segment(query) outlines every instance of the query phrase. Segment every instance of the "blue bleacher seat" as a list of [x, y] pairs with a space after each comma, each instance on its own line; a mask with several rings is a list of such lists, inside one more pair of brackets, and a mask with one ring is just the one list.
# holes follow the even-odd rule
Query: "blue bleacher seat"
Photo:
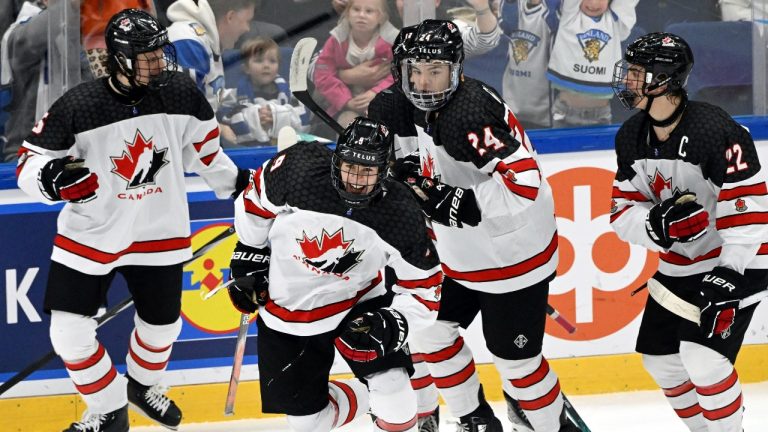
[[752, 113], [752, 39], [753, 23], [744, 21], [732, 22], [717, 22], [693, 22], [672, 24], [666, 27], [665, 31], [675, 34], [683, 38], [690, 45], [694, 55], [694, 65], [688, 81], [688, 92], [692, 99], [707, 101], [721, 106], [732, 115]]

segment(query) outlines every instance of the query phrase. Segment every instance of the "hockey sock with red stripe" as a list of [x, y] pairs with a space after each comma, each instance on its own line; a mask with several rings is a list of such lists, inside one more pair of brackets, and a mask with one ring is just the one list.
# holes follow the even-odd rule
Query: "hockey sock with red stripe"
[[521, 360], [509, 360], [493, 357], [502, 377], [504, 390], [519, 401], [520, 408], [524, 411], [528, 419], [535, 430], [547, 431], [560, 429], [560, 415], [563, 409], [563, 400], [557, 375], [551, 370], [547, 361], [540, 353], [537, 357]]
[[174, 323], [166, 325], [153, 325], [145, 322], [136, 315], [135, 320], [136, 326], [130, 337], [129, 351], [126, 357], [127, 373], [133, 378], [144, 385], [150, 386], [159, 383], [168, 363], [172, 349], [172, 345], [179, 335], [181, 328], [181, 320], [179, 319]]

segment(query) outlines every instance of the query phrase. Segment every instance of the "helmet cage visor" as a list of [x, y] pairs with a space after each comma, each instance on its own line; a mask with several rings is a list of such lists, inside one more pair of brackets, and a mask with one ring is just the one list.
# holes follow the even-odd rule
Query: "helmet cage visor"
[[[439, 108], [446, 104], [453, 93], [457, 90], [460, 80], [462, 68], [463, 64], [444, 60], [423, 60], [412, 58], [408, 58], [403, 61], [401, 65], [401, 72], [402, 76], [401, 83], [402, 90], [414, 106], [424, 111], [431, 111]], [[433, 75], [429, 69], [436, 65], [446, 65], [449, 69], [449, 78], [444, 88], [440, 89], [429, 88], [425, 90], [418, 90], [416, 80], [421, 79], [429, 83], [430, 88], [434, 82], [434, 84], [439, 84], [440, 77]]]
[[366, 207], [376, 195], [383, 191], [383, 182], [387, 174], [387, 161], [388, 155], [383, 152], [375, 152], [352, 148], [339, 144], [332, 156], [332, 183], [342, 199], [351, 207], [356, 208]]
[[114, 37], [113, 42], [115, 47], [114, 52], [109, 54], [117, 69], [113, 71], [119, 72], [127, 78], [133, 88], [145, 87], [156, 89], [167, 85], [172, 75], [178, 68], [176, 51], [174, 45], [168, 42], [167, 30], [163, 29], [160, 33], [151, 38], [143, 40]]

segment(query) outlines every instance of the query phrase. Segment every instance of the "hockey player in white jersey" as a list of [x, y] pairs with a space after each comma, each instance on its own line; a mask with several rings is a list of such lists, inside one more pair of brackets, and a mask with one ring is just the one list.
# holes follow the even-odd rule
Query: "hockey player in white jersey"
[[768, 284], [768, 224], [763, 216], [768, 209], [768, 191], [766, 175], [749, 132], [733, 120], [724, 110], [709, 104], [689, 100], [684, 86], [694, 63], [692, 50], [683, 39], [671, 33], [651, 33], [632, 42], [615, 68], [613, 86], [618, 97], [627, 108], [641, 109], [623, 124], [616, 136], [617, 170], [612, 193], [611, 224], [621, 239], [659, 252], [660, 264], [654, 278], [683, 301], [700, 308], [700, 325], [669, 311], [677, 308], [667, 300], [649, 296], [640, 327], [636, 348], [643, 356], [644, 366], [661, 388], [675, 412], [691, 431], [741, 432], [743, 407], [740, 382], [733, 365], [756, 306], [739, 309], [739, 300], [766, 288]]
[[[169, 44], [166, 30], [151, 15], [137, 9], [127, 9], [110, 18], [105, 33], [111, 76], [81, 84], [63, 94], [37, 123], [20, 148], [17, 170], [18, 184], [25, 193], [47, 204], [67, 201], [59, 216], [43, 309], [51, 314], [50, 339], [88, 409], [82, 421], [71, 425], [66, 431], [117, 432], [128, 431], [127, 405], [174, 431], [181, 421], [181, 411], [158, 387], [181, 327], [180, 312], [183, 262], [190, 258], [190, 229], [184, 177], [185, 171], [199, 174], [221, 199], [234, 194], [238, 169], [219, 147], [219, 130], [210, 106], [189, 77], [175, 71], [173, 46]], [[108, 354], [96, 338], [96, 314], [116, 273], [123, 274], [136, 306], [135, 327], [131, 334], [126, 377], [117, 372]]]
[[557, 235], [551, 189], [540, 172], [535, 153], [522, 127], [497, 93], [487, 85], [462, 75], [463, 45], [458, 29], [451, 21], [425, 20], [417, 28], [401, 66], [403, 94], [418, 109], [414, 115], [421, 164], [408, 172], [396, 164], [394, 173], [413, 189], [431, 222], [445, 277], [441, 307], [436, 325], [414, 337], [414, 345], [426, 361], [436, 384], [452, 413], [460, 417], [460, 431], [501, 431], [503, 427], [484, 398], [471, 353], [459, 333], [459, 327], [466, 328], [480, 312], [487, 346], [492, 353], [511, 407], [510, 419], [518, 429], [554, 432], [577, 430], [565, 417], [559, 382], [541, 352], [545, 323], [549, 282], [554, 278], [557, 264]]
[[[408, 344], [413, 333], [433, 325], [439, 305], [442, 276], [437, 255], [429, 237], [422, 212], [406, 186], [386, 177], [386, 167], [392, 151], [392, 138], [385, 125], [359, 116], [344, 130], [333, 153], [320, 143], [298, 143], [279, 153], [253, 173], [251, 183], [236, 201], [235, 220], [239, 241], [232, 256], [231, 274], [238, 282], [228, 288], [233, 304], [242, 311], [253, 312], [261, 304], [257, 321], [262, 412], [287, 414], [291, 429], [302, 432], [321, 432], [340, 427], [369, 411], [375, 416], [373, 431], [416, 431], [417, 417], [416, 396], [408, 378], [413, 371]], [[328, 381], [336, 347], [359, 380]], [[385, 265], [393, 268], [395, 279], [391, 292], [386, 289], [383, 278]]]

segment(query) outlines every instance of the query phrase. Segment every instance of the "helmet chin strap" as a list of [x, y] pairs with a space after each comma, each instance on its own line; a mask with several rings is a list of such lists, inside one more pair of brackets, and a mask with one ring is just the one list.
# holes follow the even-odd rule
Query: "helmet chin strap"
[[668, 92], [658, 95], [650, 95], [646, 94], [645, 96], [649, 101], [643, 109], [648, 115], [651, 125], [658, 127], [665, 127], [674, 123], [682, 113], [686, 107], [688, 102], [687, 93], [683, 90], [680, 103], [675, 109], [671, 115], [665, 119], [661, 120], [657, 120], [650, 115], [650, 110], [653, 102], [657, 97], [666, 96]]
[[147, 94], [147, 87], [136, 84], [132, 78], [127, 78], [131, 85], [126, 85], [118, 79], [116, 74], [112, 73], [109, 78], [111, 84], [118, 94], [128, 100], [129, 104], [134, 104], [139, 102]]

